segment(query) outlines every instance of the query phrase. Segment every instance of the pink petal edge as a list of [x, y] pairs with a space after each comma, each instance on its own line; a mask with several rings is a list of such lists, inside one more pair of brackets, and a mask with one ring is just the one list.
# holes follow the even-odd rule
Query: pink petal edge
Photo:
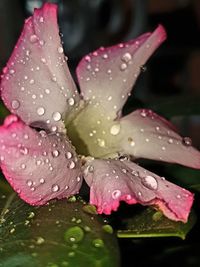
[[149, 205], [160, 209], [166, 217], [175, 221], [180, 221], [187, 222], [190, 211], [193, 201], [193, 194], [186, 190], [165, 180], [164, 178], [144, 169], [133, 162], [114, 160], [93, 160], [86, 163], [85, 175], [85, 179], [90, 187], [90, 203], [96, 206], [99, 214], [103, 213], [108, 214], [118, 209], [120, 201], [124, 201], [130, 204], [134, 204], [139, 203], [143, 205]]

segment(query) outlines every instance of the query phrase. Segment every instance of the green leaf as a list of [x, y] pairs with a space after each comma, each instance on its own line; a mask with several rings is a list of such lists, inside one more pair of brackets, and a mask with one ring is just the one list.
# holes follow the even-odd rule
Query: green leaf
[[1, 100], [0, 101], [0, 121], [1, 121], [10, 113]]
[[127, 219], [126, 224], [126, 230], [118, 230], [117, 234], [119, 238], [139, 238], [162, 237], [179, 237], [184, 240], [186, 236], [191, 229], [194, 225], [196, 221], [196, 217], [193, 212], [190, 215], [188, 222], [185, 224], [181, 222], [177, 222], [170, 220], [164, 216], [161, 212], [153, 210], [152, 208], [146, 208], [140, 213], [136, 215], [131, 219]]
[[116, 237], [110, 229], [112, 229], [101, 217], [95, 214], [86, 213], [83, 208], [85, 204], [82, 200], [73, 198], [71, 201], [64, 200], [54, 201], [48, 205], [41, 207], [32, 207], [25, 203], [17, 197], [15, 193], [11, 194], [0, 194], [0, 266], [5, 267], [61, 267], [65, 266], [69, 267], [73, 267], [77, 266], [82, 267], [115, 267], [119, 266], [119, 251]]
[[149, 103], [147, 107], [155, 111], [168, 117], [168, 118], [176, 116], [183, 116], [196, 115], [200, 115], [200, 104], [199, 106], [200, 101], [200, 97], [198, 96], [190, 96], [186, 95], [188, 96], [170, 97], [161, 98], [157, 99], [153, 104], [153, 102]]

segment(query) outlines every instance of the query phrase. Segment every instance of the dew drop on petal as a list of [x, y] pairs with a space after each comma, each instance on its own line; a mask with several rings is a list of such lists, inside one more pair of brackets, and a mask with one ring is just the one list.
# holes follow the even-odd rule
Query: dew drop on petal
[[17, 100], [13, 100], [11, 104], [12, 108], [14, 109], [18, 109], [20, 106], [20, 102]]
[[68, 100], [68, 104], [71, 106], [73, 106], [75, 102], [73, 98], [69, 98]]
[[75, 165], [75, 162], [73, 161], [71, 161], [68, 166], [70, 170], [71, 169], [74, 169]]
[[158, 187], [158, 185], [157, 180], [152, 176], [148, 175], [142, 178], [142, 184], [146, 187], [150, 189], [156, 190]]
[[43, 178], [42, 178], [38, 181], [42, 184], [46, 183], [45, 182], [45, 179]]
[[33, 184], [32, 180], [27, 180], [26, 182], [29, 187], [31, 187]]
[[21, 164], [21, 168], [24, 169], [26, 169], [26, 165], [25, 164]]
[[52, 155], [54, 158], [59, 156], [60, 154], [61, 153], [57, 150], [54, 150], [52, 153]]
[[172, 144], [173, 143], [173, 139], [171, 137], [168, 141], [169, 144]]
[[126, 63], [122, 63], [120, 66], [120, 70], [123, 71], [127, 69], [127, 64]]
[[61, 120], [61, 116], [60, 112], [54, 112], [52, 116], [54, 120], [54, 121], [58, 121]]
[[37, 110], [37, 114], [40, 116], [44, 115], [45, 111], [46, 110], [42, 107], [39, 107]]
[[38, 39], [38, 37], [34, 34], [30, 36], [30, 41], [31, 43], [35, 43]]
[[143, 65], [141, 66], [140, 67], [141, 72], [145, 72], [147, 69], [147, 67]]
[[142, 110], [140, 113], [141, 116], [143, 117], [147, 117], [147, 111], [146, 110]]
[[62, 54], [63, 53], [63, 49], [60, 45], [60, 47], [58, 47], [58, 53]]
[[53, 184], [51, 189], [53, 193], [54, 192], [58, 192], [60, 188], [57, 184]]
[[112, 198], [115, 199], [119, 198], [121, 195], [121, 191], [119, 190], [114, 190], [112, 193]]
[[105, 140], [101, 139], [96, 140], [98, 141], [98, 145], [101, 147], [105, 147]]
[[192, 141], [191, 138], [187, 137], [184, 137], [182, 140], [183, 145], [187, 146], [191, 146], [192, 145]]
[[110, 128], [110, 132], [112, 135], [116, 135], [119, 134], [121, 126], [119, 125], [121, 124], [115, 124]]
[[125, 53], [122, 57], [122, 61], [126, 62], [127, 64], [132, 58], [131, 54], [127, 52], [128, 53]]
[[72, 157], [72, 153], [68, 151], [69, 152], [65, 152], [67, 153], [65, 154], [67, 159], [71, 159]]

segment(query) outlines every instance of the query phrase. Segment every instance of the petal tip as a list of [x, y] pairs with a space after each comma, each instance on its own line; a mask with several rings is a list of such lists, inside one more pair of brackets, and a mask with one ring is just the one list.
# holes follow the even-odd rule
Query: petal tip
[[166, 31], [163, 25], [159, 24], [155, 31], [156, 31], [160, 38], [160, 42], [163, 42], [165, 39], [166, 41], [167, 35]]

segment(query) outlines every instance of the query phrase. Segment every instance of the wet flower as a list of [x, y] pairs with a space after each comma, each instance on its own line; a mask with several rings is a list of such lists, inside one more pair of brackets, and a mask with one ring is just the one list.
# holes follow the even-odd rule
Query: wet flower
[[51, 199], [68, 197], [78, 192], [84, 178], [90, 188], [90, 203], [96, 205], [99, 213], [110, 214], [112, 210], [117, 210], [121, 200], [131, 204], [139, 203], [143, 205], [152, 205], [162, 210], [165, 215], [171, 219], [186, 222], [193, 200], [193, 194], [186, 190], [167, 181], [162, 177], [144, 169], [129, 159], [129, 156], [136, 158], [146, 158], [180, 164], [194, 168], [200, 168], [200, 153], [192, 147], [190, 139], [185, 139], [179, 136], [174, 127], [168, 122], [150, 110], [137, 110], [123, 117], [121, 111], [144, 64], [157, 47], [166, 39], [165, 29], [161, 25], [152, 33], [146, 33], [134, 40], [108, 48], [102, 48], [84, 57], [77, 67], [77, 76], [81, 94], [78, 91], [69, 71], [61, 43], [57, 23], [57, 7], [53, 4], [47, 3], [40, 9], [36, 9], [32, 17], [27, 19], [21, 35], [12, 55], [3, 71], [1, 83], [1, 96], [5, 104], [14, 115], [8, 116], [5, 120], [4, 125], [0, 127], [0, 162], [3, 173], [8, 181], [21, 198], [32, 205], [43, 205]]

